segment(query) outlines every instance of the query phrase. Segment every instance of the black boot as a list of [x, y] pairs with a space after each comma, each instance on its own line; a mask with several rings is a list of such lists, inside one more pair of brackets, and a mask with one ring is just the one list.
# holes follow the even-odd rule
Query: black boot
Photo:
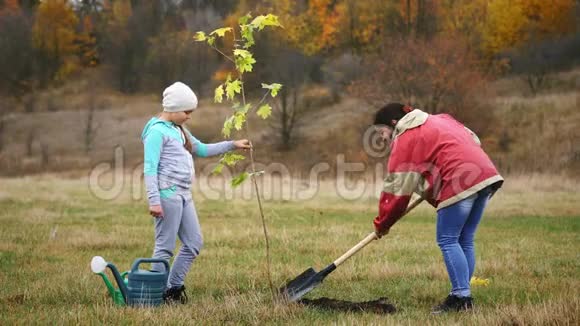
[[443, 303], [432, 308], [431, 314], [439, 314], [447, 312], [451, 312], [464, 311], [473, 309], [473, 299], [470, 297], [460, 297], [453, 295], [449, 295]]
[[185, 291], [185, 287], [186, 286], [183, 285], [179, 286], [173, 287], [166, 289], [163, 298], [166, 304], [171, 304], [178, 303], [185, 304], [188, 302], [188, 298], [186, 293]]

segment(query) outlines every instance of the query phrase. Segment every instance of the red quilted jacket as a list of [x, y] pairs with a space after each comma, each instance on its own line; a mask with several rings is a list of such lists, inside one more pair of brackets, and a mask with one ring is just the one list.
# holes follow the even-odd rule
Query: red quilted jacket
[[379, 214], [374, 221], [376, 230], [382, 232], [389, 229], [404, 213], [413, 193], [417, 193], [424, 197], [430, 204], [439, 209], [449, 206], [492, 184], [496, 191], [504, 181], [488, 156], [480, 146], [479, 140], [473, 132], [447, 114], [431, 115], [416, 109], [404, 116], [395, 126], [384, 186], [379, 203]]

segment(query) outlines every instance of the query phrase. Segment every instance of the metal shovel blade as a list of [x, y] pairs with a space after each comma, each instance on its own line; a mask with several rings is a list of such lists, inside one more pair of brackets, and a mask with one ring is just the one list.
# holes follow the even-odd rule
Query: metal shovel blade
[[298, 300], [311, 291], [323, 281], [326, 276], [336, 268], [335, 264], [331, 264], [324, 269], [320, 272], [316, 272], [312, 267], [306, 270], [294, 279], [287, 283], [285, 287], [283, 287], [278, 291], [290, 302], [294, 302]]
[[292, 280], [288, 282], [285, 286], [279, 289], [279, 293], [285, 297], [289, 302], [293, 302], [297, 300], [311, 290], [315, 286], [312, 286], [312, 281], [318, 273], [312, 268], [309, 268]]

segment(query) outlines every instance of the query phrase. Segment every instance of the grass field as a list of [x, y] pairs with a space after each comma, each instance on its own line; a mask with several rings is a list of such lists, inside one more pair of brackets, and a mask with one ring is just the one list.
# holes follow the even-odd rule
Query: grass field
[[[377, 315], [369, 313], [341, 313], [272, 302], [265, 271], [264, 242], [255, 202], [204, 200], [200, 194], [194, 193], [206, 244], [186, 280], [190, 301], [188, 305], [150, 309], [128, 309], [114, 307], [101, 280], [90, 272], [89, 263], [93, 255], [101, 255], [125, 271], [135, 258], [151, 256], [153, 244], [153, 225], [144, 201], [132, 201], [126, 196], [113, 201], [95, 199], [88, 190], [85, 179], [70, 180], [51, 175], [0, 180], [0, 324], [201, 324], [328, 324], [385, 324], [578, 325], [580, 318], [580, 189], [574, 182], [550, 177], [508, 179], [505, 189], [492, 200], [479, 230], [476, 244], [478, 253], [476, 276], [490, 279], [490, 286], [473, 288], [477, 307], [475, 312], [429, 316], [430, 307], [445, 297], [449, 287], [441, 256], [435, 241], [434, 210], [423, 205], [396, 225], [388, 236], [370, 245], [333, 273], [309, 298], [324, 296], [343, 300], [364, 301], [386, 296], [400, 310], [392, 315]], [[376, 205], [375, 198], [345, 201], [327, 194], [306, 202], [268, 201], [265, 206], [272, 241], [274, 282], [278, 287], [310, 266], [319, 269], [336, 258], [370, 232]]]

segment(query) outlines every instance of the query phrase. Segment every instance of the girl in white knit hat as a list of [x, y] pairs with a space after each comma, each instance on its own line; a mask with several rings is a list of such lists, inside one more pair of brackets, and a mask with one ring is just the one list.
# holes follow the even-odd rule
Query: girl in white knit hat
[[[193, 136], [183, 125], [189, 119], [192, 112], [197, 108], [198, 102], [196, 95], [188, 86], [180, 82], [176, 82], [163, 91], [163, 112], [149, 120], [142, 131], [142, 139], [144, 146], [144, 173], [150, 213], [155, 219], [155, 245], [153, 257], [168, 260], [173, 256], [177, 237], [181, 240], [182, 245], [172, 265], [164, 297], [167, 302], [187, 303], [184, 284], [185, 277], [191, 266], [201, 249], [203, 242], [199, 222], [191, 194], [191, 182], [194, 172], [193, 156], [205, 157], [217, 155], [236, 149], [250, 149], [249, 140], [226, 141], [212, 144], [204, 144]], [[152, 265], [152, 270], [162, 272], [165, 268], [163, 264], [158, 263]]]

